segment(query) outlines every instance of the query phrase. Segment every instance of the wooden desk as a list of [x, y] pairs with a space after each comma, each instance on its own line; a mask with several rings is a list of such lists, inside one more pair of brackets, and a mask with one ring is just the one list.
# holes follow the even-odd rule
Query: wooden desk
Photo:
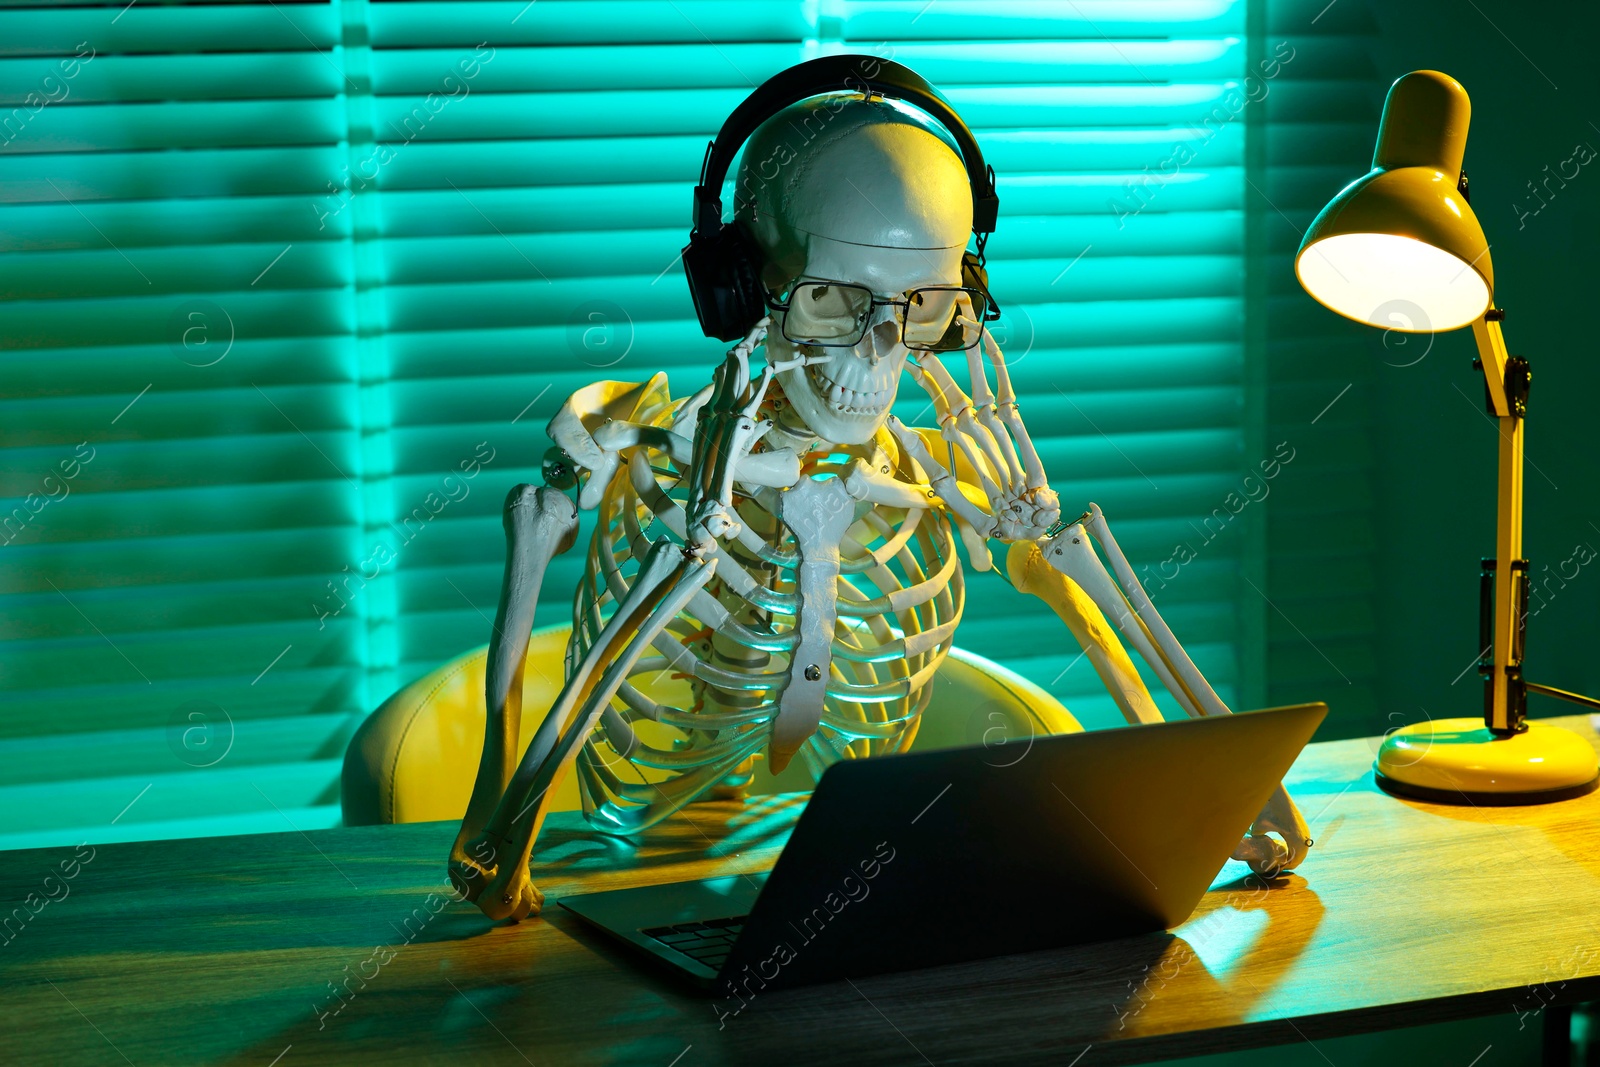
[[[719, 1028], [718, 1003], [686, 992], [552, 906], [546, 919], [494, 928], [468, 905], [439, 906], [444, 856], [454, 828], [442, 823], [104, 846], [0, 950], [0, 1058], [10, 1063], [340, 1065], [361, 1063], [680, 1064], [1042, 1062], [1109, 1064], [1301, 1040], [1593, 999], [1600, 995], [1600, 794], [1552, 806], [1502, 809], [1446, 808], [1397, 800], [1375, 791], [1370, 772], [1374, 743], [1358, 740], [1310, 746], [1289, 779], [1318, 843], [1302, 872], [1263, 888], [1230, 863], [1193, 918], [1177, 932], [761, 996]], [[804, 800], [785, 796], [750, 805], [704, 804], [634, 844], [584, 833], [573, 816], [552, 817], [544, 845], [546, 895], [762, 869], [771, 864]], [[73, 849], [0, 853], [0, 903], [23, 902]], [[1585, 718], [1563, 720], [1596, 739]], [[331, 990], [348, 979], [343, 1002]]]

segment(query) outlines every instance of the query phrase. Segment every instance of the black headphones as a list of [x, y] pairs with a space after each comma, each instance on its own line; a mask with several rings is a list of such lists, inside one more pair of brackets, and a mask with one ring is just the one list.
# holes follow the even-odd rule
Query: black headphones
[[721, 188], [737, 151], [765, 120], [791, 104], [828, 92], [857, 92], [912, 103], [938, 121], [954, 139], [968, 175], [973, 201], [973, 230], [977, 238], [977, 252], [965, 252], [962, 263], [963, 284], [987, 289], [983, 249], [997, 221], [998, 205], [992, 168], [986, 165], [975, 138], [945, 97], [906, 66], [869, 55], [834, 55], [811, 60], [786, 69], [762, 84], [728, 116], [706, 154], [694, 196], [693, 230], [682, 257], [692, 299], [705, 336], [727, 341], [741, 340], [767, 312], [761, 277], [761, 254], [739, 220], [723, 224]]

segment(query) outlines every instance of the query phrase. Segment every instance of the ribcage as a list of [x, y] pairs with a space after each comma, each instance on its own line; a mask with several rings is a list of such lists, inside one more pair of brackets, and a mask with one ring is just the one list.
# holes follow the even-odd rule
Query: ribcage
[[[777, 517], [779, 490], [760, 488], [735, 495], [742, 531], [717, 547], [716, 576], [667, 627], [633, 669], [577, 760], [585, 812], [592, 824], [612, 832], [632, 832], [657, 822], [713, 787], [748, 783], [754, 758], [766, 742], [791, 666], [799, 604], [795, 539]], [[813, 781], [834, 761], [899, 751], [910, 745], [931, 689], [930, 680], [950, 648], [965, 596], [950, 522], [942, 510], [891, 508], [861, 502], [841, 547], [836, 614], [822, 719], [797, 756]], [[686, 487], [679, 484], [683, 473], [665, 452], [636, 447], [605, 489], [574, 607], [572, 639], [567, 651], [568, 674], [598, 638], [652, 543], [664, 539], [683, 544]], [[802, 477], [843, 477], [872, 447], [806, 456]], [[659, 426], [670, 423], [671, 407], [654, 414]]]

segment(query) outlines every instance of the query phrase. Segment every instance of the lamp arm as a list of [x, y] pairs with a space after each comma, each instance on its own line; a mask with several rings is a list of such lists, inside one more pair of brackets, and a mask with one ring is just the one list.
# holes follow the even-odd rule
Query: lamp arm
[[1489, 399], [1498, 427], [1497, 530], [1494, 563], [1484, 562], [1485, 609], [1492, 616], [1488, 646], [1481, 650], [1480, 672], [1485, 676], [1485, 724], [1495, 735], [1504, 737], [1525, 731], [1526, 688], [1521, 677], [1526, 616], [1527, 561], [1522, 558], [1524, 441], [1528, 374], [1526, 361], [1509, 355], [1502, 334], [1503, 310], [1491, 307], [1472, 325]]
[[1512, 413], [1512, 403], [1506, 388], [1506, 372], [1511, 360], [1504, 341], [1501, 323], [1504, 318], [1504, 310], [1490, 307], [1483, 316], [1473, 322], [1472, 327], [1479, 355], [1478, 364], [1484, 375], [1493, 415], [1505, 418]]

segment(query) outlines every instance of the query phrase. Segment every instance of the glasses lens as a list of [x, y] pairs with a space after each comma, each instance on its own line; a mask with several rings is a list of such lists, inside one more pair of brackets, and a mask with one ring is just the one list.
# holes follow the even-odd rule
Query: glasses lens
[[796, 286], [790, 296], [788, 309], [783, 318], [783, 334], [793, 343], [827, 345], [853, 345], [863, 334], [872, 309], [872, 293], [864, 287], [829, 283], [803, 283]]
[[955, 351], [970, 348], [980, 340], [986, 300], [981, 292], [971, 289], [948, 287], [916, 289], [909, 293], [903, 332], [904, 343], [907, 348], [926, 351]]

